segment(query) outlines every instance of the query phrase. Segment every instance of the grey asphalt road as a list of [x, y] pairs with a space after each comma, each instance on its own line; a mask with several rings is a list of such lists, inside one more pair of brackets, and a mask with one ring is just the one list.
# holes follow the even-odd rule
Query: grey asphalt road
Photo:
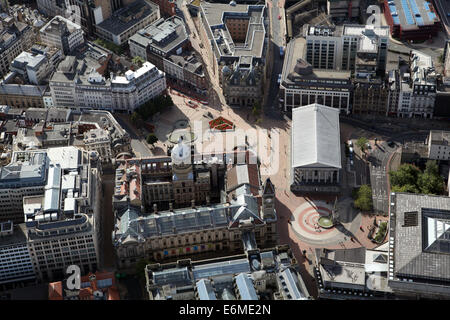
[[129, 126], [121, 117], [115, 117], [116, 119], [125, 131], [129, 133], [131, 138], [131, 145], [132, 149], [138, 157], [149, 157], [153, 156], [153, 154], [144, 142], [142, 142], [138, 136], [135, 133]]
[[281, 114], [278, 107], [278, 93], [279, 91], [278, 76], [282, 71], [283, 64], [283, 60], [280, 56], [279, 48], [283, 45], [284, 34], [281, 34], [280, 24], [282, 20], [278, 20], [279, 11], [278, 4], [278, 0], [273, 0], [272, 3], [271, 13], [272, 21], [272, 49], [273, 65], [272, 74], [270, 79], [270, 83], [269, 90], [264, 108], [266, 115], [275, 118], [280, 118]]
[[371, 153], [369, 168], [370, 172], [370, 179], [372, 190], [373, 207], [376, 212], [381, 212], [387, 215], [389, 208], [388, 181], [387, 173], [386, 170], [390, 170], [387, 167], [390, 156], [395, 152], [398, 147], [390, 148], [385, 141], [377, 144], [374, 148]]
[[437, 10], [443, 26], [444, 31], [445, 30], [447, 37], [449, 37], [450, 35], [450, 18], [446, 15], [450, 13], [450, 3], [446, 0], [434, 0], [434, 4], [436, 9]]

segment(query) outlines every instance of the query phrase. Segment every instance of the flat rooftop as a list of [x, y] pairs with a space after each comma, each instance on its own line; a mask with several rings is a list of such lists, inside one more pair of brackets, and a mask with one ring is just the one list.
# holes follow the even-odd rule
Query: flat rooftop
[[107, 31], [115, 35], [119, 35], [129, 29], [136, 24], [143, 20], [155, 11], [159, 9], [158, 5], [142, 0], [138, 0], [129, 5], [114, 12], [112, 16], [96, 26]]
[[[266, 37], [266, 31], [264, 23], [266, 6], [261, 5], [227, 4], [203, 2], [199, 5], [205, 18], [207, 26], [209, 29], [208, 35], [214, 44], [214, 51], [221, 56], [250, 56], [258, 58], [262, 58], [264, 51], [264, 40]], [[248, 19], [249, 21], [245, 43], [238, 44], [234, 42], [226, 25], [226, 19]]]
[[174, 16], [165, 20], [161, 19], [158, 20], [138, 32], [129, 39], [145, 47], [149, 46], [157, 48], [165, 54], [171, 53], [171, 51], [189, 38], [185, 25], [182, 19], [176, 16]]
[[394, 25], [401, 25], [402, 29], [406, 30], [411, 29], [415, 29], [424, 26], [429, 25], [433, 25], [434, 23], [440, 21], [436, 14], [436, 11], [430, 1], [424, 0], [388, 0], [388, 5], [391, 15], [393, 19]]
[[448, 146], [450, 142], [450, 131], [436, 130], [431, 130], [430, 133], [430, 139], [433, 145], [434, 144], [443, 145]]
[[[345, 83], [350, 81], [351, 71], [323, 70], [315, 69], [306, 61], [305, 57], [306, 39], [300, 37], [291, 40], [287, 45], [285, 58], [282, 71], [282, 81], [289, 84], [293, 84], [300, 80], [329, 79], [343, 80]], [[296, 66], [302, 69], [308, 68], [310, 65], [313, 72], [310, 73], [300, 74], [296, 71]], [[330, 81], [328, 85], [332, 86], [337, 83]], [[299, 63], [298, 59], [303, 59]]]

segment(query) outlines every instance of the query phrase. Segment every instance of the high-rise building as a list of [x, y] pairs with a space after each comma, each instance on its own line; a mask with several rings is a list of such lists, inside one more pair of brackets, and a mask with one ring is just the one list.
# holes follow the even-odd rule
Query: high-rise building
[[52, 47], [57, 47], [63, 51], [64, 55], [68, 55], [77, 47], [84, 43], [84, 33], [80, 26], [69, 20], [61, 16], [56, 16], [47, 23], [47, 24], [40, 29], [40, 37], [42, 42], [46, 45]]
[[348, 70], [355, 74], [356, 68], [357, 53], [373, 54], [375, 64], [375, 68], [378, 74], [383, 75], [386, 69], [387, 55], [387, 49], [389, 41], [389, 28], [382, 26], [377, 27], [369, 25], [365, 26], [361, 25], [327, 26], [315, 26], [305, 25], [303, 28], [303, 35], [306, 39], [306, 59], [314, 68], [327, 69]]

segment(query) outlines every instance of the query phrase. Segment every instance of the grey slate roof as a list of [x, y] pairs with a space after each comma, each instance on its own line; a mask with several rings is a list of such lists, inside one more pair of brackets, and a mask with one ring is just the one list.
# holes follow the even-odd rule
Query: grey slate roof
[[299, 167], [324, 167], [341, 168], [341, 153], [340, 138], [339, 115], [339, 110], [337, 109], [318, 104], [312, 104], [302, 107], [296, 108], [292, 110], [291, 154], [292, 162], [292, 168]]
[[[394, 232], [389, 236], [394, 238], [394, 276], [401, 277], [428, 279], [450, 281], [450, 253], [445, 251], [445, 243], [442, 248], [437, 242], [445, 242], [448, 249], [449, 238], [444, 239], [449, 230], [443, 230], [441, 234], [435, 227], [432, 222], [439, 221], [450, 226], [450, 197], [397, 193], [395, 196], [395, 221]], [[416, 211], [418, 216], [417, 225], [405, 226], [404, 222], [405, 212], [413, 212]], [[431, 233], [437, 231], [433, 239]]]

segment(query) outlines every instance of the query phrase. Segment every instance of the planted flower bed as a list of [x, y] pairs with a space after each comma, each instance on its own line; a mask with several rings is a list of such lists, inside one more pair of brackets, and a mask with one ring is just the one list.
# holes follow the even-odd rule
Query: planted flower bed
[[214, 130], [223, 131], [232, 130], [234, 129], [234, 125], [233, 122], [230, 121], [220, 116], [220, 117], [217, 118], [209, 122], [210, 129]]
[[386, 236], [387, 232], [387, 227], [388, 223], [385, 221], [381, 222], [380, 222], [378, 230], [374, 238], [373, 239], [374, 242], [378, 243], [382, 243], [384, 240]]

